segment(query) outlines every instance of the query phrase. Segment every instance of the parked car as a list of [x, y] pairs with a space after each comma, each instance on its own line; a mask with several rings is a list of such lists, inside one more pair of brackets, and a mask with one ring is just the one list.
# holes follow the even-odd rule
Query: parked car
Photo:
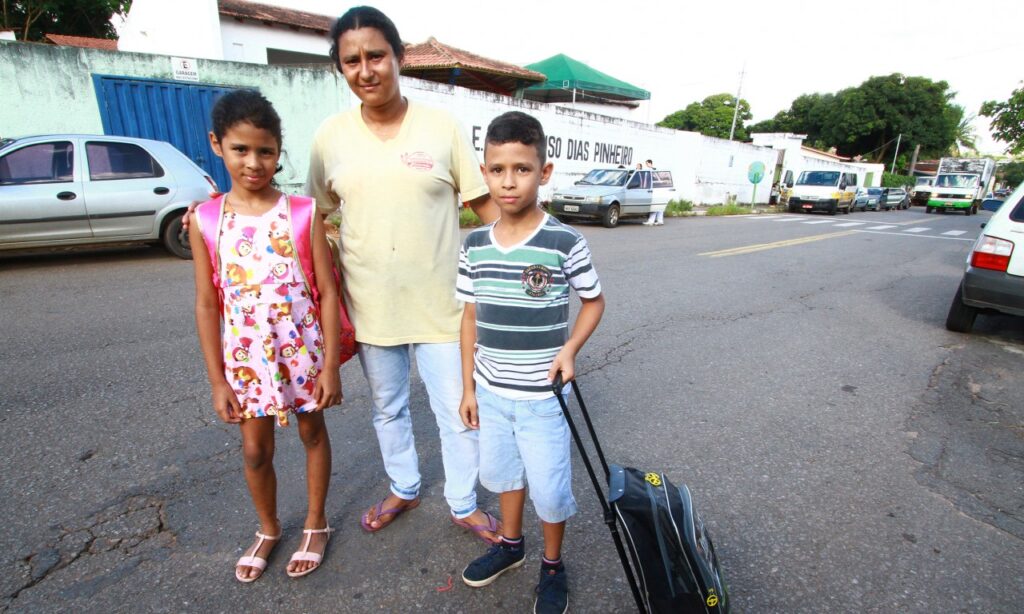
[[9, 139], [0, 144], [0, 250], [55, 246], [131, 242], [161, 242], [173, 255], [191, 259], [191, 251], [186, 233], [182, 232], [182, 217], [190, 204], [207, 200], [218, 187], [209, 175], [167, 142], [115, 136], [59, 134]]
[[570, 187], [554, 190], [548, 210], [559, 219], [595, 219], [601, 221], [604, 226], [610, 228], [616, 227], [621, 219], [631, 217], [646, 217], [654, 207], [667, 205], [675, 191], [671, 172], [666, 170], [642, 169], [599, 169], [592, 170]]
[[901, 187], [894, 188], [884, 188], [880, 199], [879, 206], [881, 209], [888, 210], [894, 209], [901, 210], [909, 207], [909, 197], [906, 189]]
[[852, 209], [861, 211], [872, 210], [876, 211], [879, 210], [879, 203], [882, 193], [882, 188], [873, 187], [858, 188], [853, 204]]
[[975, 243], [967, 260], [965, 273], [950, 306], [946, 321], [946, 329], [957, 332], [970, 332], [979, 313], [1000, 313], [1024, 317], [1024, 184], [1021, 184], [992, 215], [988, 222], [982, 225], [983, 230]]
[[934, 181], [935, 177], [917, 177], [917, 183], [911, 191], [910, 198], [910, 205], [926, 206], [931, 194]]

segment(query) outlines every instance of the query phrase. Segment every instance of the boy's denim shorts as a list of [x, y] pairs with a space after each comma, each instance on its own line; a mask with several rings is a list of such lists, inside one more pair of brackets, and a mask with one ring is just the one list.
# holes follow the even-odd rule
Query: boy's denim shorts
[[504, 398], [478, 384], [476, 390], [478, 405], [480, 460], [480, 483], [489, 490], [498, 493], [522, 489], [528, 482], [530, 498], [540, 519], [549, 523], [563, 522], [578, 511], [571, 489], [570, 432], [556, 397], [538, 400], [516, 400]]

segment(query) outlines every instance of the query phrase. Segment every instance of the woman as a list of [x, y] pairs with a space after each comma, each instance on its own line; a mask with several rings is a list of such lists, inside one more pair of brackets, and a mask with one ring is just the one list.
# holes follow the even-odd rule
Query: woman
[[347, 304], [360, 346], [360, 359], [371, 390], [374, 425], [391, 485], [389, 493], [362, 516], [362, 528], [373, 533], [389, 525], [398, 515], [419, 505], [420, 476], [409, 408], [410, 361], [413, 353], [440, 431], [446, 496], [454, 523], [475, 531], [483, 540], [496, 542], [500, 525], [495, 518], [477, 508], [475, 491], [478, 471], [477, 433], [463, 426], [458, 414], [462, 391], [458, 338], [462, 307], [454, 300], [459, 244], [458, 222], [459, 194], [485, 223], [497, 218], [498, 209], [490, 201], [473, 148], [452, 115], [408, 101], [400, 92], [399, 71], [405, 50], [394, 24], [382, 12], [369, 7], [354, 7], [339, 18], [332, 28], [330, 56], [361, 103], [359, 108], [330, 117], [320, 126], [314, 139], [307, 189], [324, 215], [341, 209], [341, 258]]

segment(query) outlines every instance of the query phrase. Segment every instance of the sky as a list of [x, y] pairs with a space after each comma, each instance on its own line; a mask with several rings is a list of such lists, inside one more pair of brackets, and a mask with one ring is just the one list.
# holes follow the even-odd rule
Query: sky
[[[525, 66], [561, 52], [605, 73], [652, 92], [647, 117], [636, 118], [653, 123], [695, 101], [716, 93], [736, 93], [743, 72], [741, 97], [750, 102], [754, 122], [773, 117], [801, 94], [834, 92], [856, 86], [872, 76], [896, 73], [946, 81], [968, 114], [977, 114], [984, 100], [1006, 100], [1024, 79], [1024, 3], [1019, 0], [901, 0], [848, 2], [793, 0], [758, 2], [743, 0], [612, 2], [601, 0], [523, 0], [495, 3], [472, 0], [413, 1], [407, 0], [366, 0], [393, 19], [404, 41], [417, 44], [432, 36], [441, 42], [491, 58]], [[331, 0], [258, 0], [270, 4], [337, 16], [353, 4]], [[987, 117], [974, 120], [979, 149], [984, 153], [1003, 153], [1004, 145], [991, 139]]]

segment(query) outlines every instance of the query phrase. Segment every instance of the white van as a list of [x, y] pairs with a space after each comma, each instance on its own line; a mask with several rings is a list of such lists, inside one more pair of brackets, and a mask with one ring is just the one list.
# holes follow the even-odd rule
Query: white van
[[803, 171], [794, 183], [791, 174], [787, 173], [786, 189], [783, 195], [783, 202], [787, 204], [790, 213], [822, 211], [834, 216], [839, 210], [847, 214], [851, 212], [857, 188], [857, 174], [836, 169], [813, 169]]

